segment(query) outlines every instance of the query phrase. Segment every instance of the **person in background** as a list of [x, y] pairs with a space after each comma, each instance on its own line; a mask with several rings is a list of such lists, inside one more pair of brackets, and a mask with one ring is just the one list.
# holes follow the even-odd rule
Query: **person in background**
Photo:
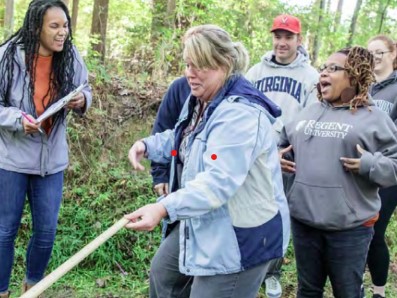
[[[302, 46], [301, 23], [299, 19], [290, 15], [283, 14], [278, 16], [274, 19], [271, 31], [273, 38], [273, 50], [264, 55], [261, 62], [250, 68], [246, 75], [247, 79], [254, 83], [255, 86], [282, 109], [282, 114], [273, 126], [276, 132], [277, 138], [285, 124], [293, 120], [297, 113], [306, 106], [317, 101], [317, 94], [316, 85], [318, 81], [318, 73], [309, 63], [309, 59], [306, 52]], [[283, 259], [274, 260], [265, 280], [267, 298], [279, 298], [282, 294], [282, 288], [280, 284], [281, 267]], [[287, 173], [283, 173], [284, 187], [286, 194], [288, 192], [293, 180], [293, 176]]]
[[[397, 103], [397, 50], [393, 40], [386, 36], [382, 35], [378, 35], [369, 40], [367, 48], [373, 54], [375, 62], [374, 72], [376, 82], [370, 87], [370, 93], [376, 106], [391, 116], [393, 108]], [[397, 186], [393, 186], [388, 188], [381, 188], [379, 193], [381, 200], [381, 207], [378, 220], [374, 226], [374, 235], [369, 248], [367, 261], [373, 284], [373, 298], [385, 298], [385, 288], [387, 281], [390, 261], [389, 250], [385, 238], [385, 234], [386, 230], [397, 204]]]
[[[183, 106], [190, 93], [190, 87], [186, 78], [187, 77], [181, 77], [172, 82], [163, 98], [158, 111], [153, 128], [152, 134], [160, 133], [168, 129], [173, 129], [177, 121]], [[169, 189], [168, 184], [169, 180], [170, 164], [163, 164], [152, 162], [151, 165], [151, 173], [153, 180], [154, 190], [158, 196], [169, 194]]]
[[[248, 64], [248, 55], [242, 44], [233, 42], [227, 32], [215, 25], [203, 25], [189, 29], [183, 39], [184, 48], [183, 55], [186, 65], [186, 74], [191, 90], [191, 95], [185, 104], [175, 129], [163, 132], [136, 142], [129, 151], [129, 159], [135, 169], [143, 170], [140, 160], [145, 156], [156, 162], [167, 163], [171, 161], [170, 194], [160, 197], [157, 203], [147, 205], [126, 216], [130, 221], [125, 227], [137, 230], [152, 230], [164, 218], [174, 226], [162, 243], [152, 261], [150, 272], [150, 297], [238, 297], [255, 298], [266, 273], [269, 260], [280, 257], [288, 244], [289, 232], [289, 216], [286, 199], [282, 187], [282, 179], [276, 144], [272, 134], [271, 123], [281, 110], [255, 88], [242, 75]], [[182, 163], [179, 171], [177, 163]]]
[[88, 74], [85, 65], [72, 43], [69, 11], [61, 0], [35, 0], [30, 3], [21, 28], [0, 46], [0, 207], [0, 298], [9, 297], [9, 284], [14, 258], [14, 243], [21, 220], [25, 201], [27, 196], [31, 209], [33, 233], [26, 252], [26, 275], [23, 284], [23, 293], [42, 279], [51, 255], [56, 233], [57, 223], [63, 188], [63, 172], [68, 164], [68, 148], [66, 140], [66, 119], [67, 109], [72, 109], [79, 114], [85, 113], [91, 103], [91, 92], [88, 85], [70, 101], [67, 107], [45, 121], [37, 123], [35, 119], [60, 99], [88, 80]]
[[287, 197], [290, 209], [293, 241], [298, 275], [298, 298], [323, 297], [324, 287], [328, 276], [331, 282], [334, 298], [360, 298], [361, 288], [368, 250], [373, 234], [373, 226], [377, 219], [381, 203], [378, 193], [379, 187], [389, 187], [397, 184], [397, 128], [386, 113], [372, 105], [368, 94], [369, 88], [373, 81], [374, 57], [363, 47], [354, 47], [341, 50], [331, 55], [325, 64], [321, 66], [320, 80], [318, 85], [320, 102], [311, 105], [300, 112], [294, 120], [285, 126], [280, 138], [280, 158], [283, 171], [296, 173], [294, 183]]
[[274, 19], [271, 31], [273, 39], [273, 50], [265, 54], [260, 62], [251, 67], [246, 74], [246, 78], [254, 84], [256, 88], [262, 92], [282, 109], [282, 115], [279, 117], [274, 125], [275, 130], [280, 133], [284, 125], [293, 119], [297, 112], [309, 104], [317, 101], [317, 93], [316, 86], [319, 76], [317, 70], [309, 64], [309, 59], [306, 52], [302, 46], [301, 23], [299, 19], [290, 15], [279, 15]]

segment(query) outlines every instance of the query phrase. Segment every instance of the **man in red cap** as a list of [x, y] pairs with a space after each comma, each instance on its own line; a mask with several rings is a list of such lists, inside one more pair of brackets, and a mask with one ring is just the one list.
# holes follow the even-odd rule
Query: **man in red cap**
[[[301, 30], [301, 23], [298, 18], [287, 14], [277, 16], [274, 20], [271, 30], [273, 37], [273, 50], [265, 54], [260, 62], [249, 69], [246, 76], [254, 85], [282, 109], [282, 115], [278, 118], [273, 126], [277, 137], [286, 123], [293, 120], [293, 117], [302, 109], [309, 104], [317, 101], [317, 91], [315, 86], [318, 82], [319, 74], [309, 63], [309, 58], [307, 53], [301, 45], [302, 41]], [[269, 272], [265, 279], [267, 297], [272, 298], [277, 298], [281, 297], [282, 289], [279, 281], [281, 272], [282, 258], [277, 260], [273, 261], [273, 266], [269, 267]], [[285, 192], [287, 193], [293, 181], [293, 175], [283, 174]]]
[[294, 61], [297, 56], [297, 48], [301, 43], [302, 39], [301, 34], [301, 24], [299, 19], [293, 16], [284, 14], [279, 16], [274, 19], [273, 24], [271, 31], [273, 34], [273, 46], [275, 53], [275, 60], [281, 62], [279, 63], [288, 64]]

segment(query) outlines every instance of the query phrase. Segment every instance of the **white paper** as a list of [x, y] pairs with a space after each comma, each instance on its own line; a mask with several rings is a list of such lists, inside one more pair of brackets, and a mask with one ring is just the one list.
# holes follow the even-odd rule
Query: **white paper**
[[52, 116], [60, 110], [77, 94], [87, 85], [87, 83], [83, 83], [83, 84], [79, 86], [74, 90], [64, 97], [62, 98], [52, 105], [46, 110], [36, 119], [36, 123], [41, 122]]

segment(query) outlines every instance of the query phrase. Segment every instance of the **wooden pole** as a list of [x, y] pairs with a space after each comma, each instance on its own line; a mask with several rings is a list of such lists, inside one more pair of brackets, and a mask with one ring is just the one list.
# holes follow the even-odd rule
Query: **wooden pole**
[[111, 227], [101, 234], [60, 266], [20, 297], [21, 298], [36, 298], [54, 283], [73, 268], [105, 242], [115, 234], [127, 224], [129, 220], [123, 217]]

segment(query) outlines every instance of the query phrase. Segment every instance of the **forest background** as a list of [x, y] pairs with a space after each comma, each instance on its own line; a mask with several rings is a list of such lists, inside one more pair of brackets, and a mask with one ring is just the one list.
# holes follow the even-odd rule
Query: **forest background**
[[[309, 53], [313, 65], [318, 66], [334, 51], [349, 45], [365, 45], [370, 37], [382, 33], [397, 39], [397, 0], [312, 0], [300, 1], [260, 0], [65, 0], [71, 11], [74, 41], [84, 57], [90, 72], [90, 80], [94, 96], [93, 106], [86, 117], [79, 118], [69, 115], [68, 139], [70, 147], [70, 165], [66, 172], [63, 204], [61, 209], [57, 239], [48, 272], [52, 271], [121, 217], [146, 203], [155, 201], [149, 171], [138, 173], [133, 171], [127, 160], [128, 149], [134, 141], [150, 133], [155, 114], [165, 90], [172, 80], [183, 74], [184, 64], [182, 57], [181, 37], [188, 28], [196, 24], [214, 23], [226, 29], [234, 39], [242, 41], [249, 51], [252, 65], [258, 62], [263, 54], [272, 48], [270, 30], [273, 17], [285, 12], [298, 16], [302, 21], [304, 44]], [[148, 233], [140, 233], [123, 230], [87, 258], [46, 292], [47, 297], [148, 297], [148, 272], [150, 261], [160, 241], [160, 229]], [[4, 40], [21, 25], [30, 0], [0, 0], [0, 36]], [[31, 227], [31, 221], [27, 205], [16, 245], [15, 263], [11, 285], [11, 290], [18, 295], [24, 269], [24, 256]], [[391, 265], [387, 296], [397, 298], [397, 224], [394, 217], [387, 232], [387, 241], [390, 247]], [[296, 287], [296, 275], [293, 249], [291, 244], [282, 270], [283, 297], [295, 297]], [[350, 14], [343, 9], [348, 1], [356, 2], [353, 10]], [[368, 289], [370, 282], [369, 273], [366, 273], [365, 280]], [[326, 297], [333, 297], [328, 285]], [[259, 297], [265, 297], [262, 288]]]

